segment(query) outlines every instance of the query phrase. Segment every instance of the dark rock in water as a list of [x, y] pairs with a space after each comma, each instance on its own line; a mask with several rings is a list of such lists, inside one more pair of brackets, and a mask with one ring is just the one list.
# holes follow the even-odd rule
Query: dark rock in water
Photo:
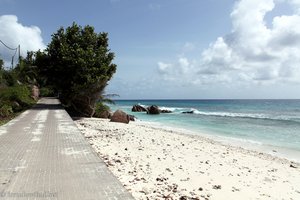
[[111, 117], [111, 120], [109, 121], [114, 122], [126, 123], [128, 124], [130, 120], [130, 116], [126, 114], [126, 113], [121, 110], [116, 110], [118, 111], [115, 111]]
[[131, 121], [135, 121], [135, 116], [133, 115], [128, 115], [130, 120]]
[[168, 110], [162, 110], [159, 112], [164, 113], [172, 113], [172, 111]]
[[153, 105], [147, 108], [147, 114], [160, 114], [160, 111], [158, 107], [159, 106]]
[[132, 109], [132, 112], [147, 112], [147, 109], [142, 106], [138, 105], [134, 105]]
[[193, 114], [195, 112], [193, 111], [186, 111], [182, 112], [182, 114]]

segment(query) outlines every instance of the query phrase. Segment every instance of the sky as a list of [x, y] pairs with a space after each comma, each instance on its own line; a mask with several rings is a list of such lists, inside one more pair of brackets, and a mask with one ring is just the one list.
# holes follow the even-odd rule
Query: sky
[[[196, 0], [88, 0], [84, 1], [76, 0], [54, 0], [50, 1], [34, 0], [0, 0], [0, 40], [6, 43], [10, 48], [15, 48], [20, 44], [23, 57], [29, 51], [44, 49], [51, 40], [51, 35], [57, 31], [61, 26], [66, 27], [75, 22], [83, 26], [88, 25], [94, 26], [97, 32], [107, 32], [109, 36], [109, 43], [111, 51], [115, 53], [114, 63], [118, 66], [115, 74], [106, 89], [106, 94], [118, 94], [121, 99], [268, 99], [278, 98], [282, 99], [295, 98], [300, 99], [300, 0], [208, 0], [204, 1]], [[14, 52], [9, 50], [0, 43], [0, 57], [5, 60], [8, 66]]]

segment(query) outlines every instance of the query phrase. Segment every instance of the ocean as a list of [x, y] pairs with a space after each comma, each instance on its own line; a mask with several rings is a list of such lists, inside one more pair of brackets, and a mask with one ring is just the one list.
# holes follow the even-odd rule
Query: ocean
[[[116, 104], [110, 106], [112, 110], [121, 109], [129, 114], [133, 115], [139, 120], [153, 123], [159, 126], [172, 127], [184, 129], [191, 131], [196, 134], [203, 134], [210, 136], [219, 140], [237, 144], [249, 147], [261, 148], [265, 148], [274, 153], [278, 151], [285, 157], [288, 153], [290, 158], [294, 158], [293, 155], [300, 155], [300, 100], [116, 100]], [[163, 109], [171, 110], [173, 113], [156, 115], [148, 115], [144, 113], [131, 112], [132, 106], [138, 104], [146, 107], [156, 105]], [[183, 114], [183, 112], [189, 112], [192, 111], [192, 114]]]

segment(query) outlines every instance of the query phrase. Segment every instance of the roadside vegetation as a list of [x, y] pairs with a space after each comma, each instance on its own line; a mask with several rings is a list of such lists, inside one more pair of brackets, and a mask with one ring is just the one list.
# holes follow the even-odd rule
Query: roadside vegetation
[[8, 121], [14, 117], [19, 113], [27, 109], [35, 104], [36, 100], [31, 97], [32, 95], [31, 90], [32, 86], [36, 83], [35, 77], [31, 74], [32, 70], [30, 66], [25, 63], [25, 59], [21, 59], [20, 64], [16, 68], [12, 69], [4, 69], [4, 63], [2, 59], [0, 59], [0, 118], [0, 125]]
[[28, 52], [26, 58], [20, 58], [19, 64], [13, 69], [5, 69], [3, 60], [0, 58], [0, 123], [10, 119], [19, 113], [35, 104], [37, 100], [32, 93], [33, 87], [38, 87], [40, 96], [57, 96], [61, 101], [68, 111], [74, 113], [78, 116], [92, 117], [93, 116], [101, 116], [101, 112], [107, 112], [110, 107], [104, 106], [103, 100], [107, 101], [104, 94], [104, 90], [112, 76], [116, 71], [117, 66], [113, 64], [114, 54], [110, 51], [108, 43], [108, 34], [103, 32], [101, 33], [96, 33], [93, 27], [88, 25], [83, 27], [74, 23], [67, 28], [61, 27], [52, 36], [52, 40], [44, 51]]

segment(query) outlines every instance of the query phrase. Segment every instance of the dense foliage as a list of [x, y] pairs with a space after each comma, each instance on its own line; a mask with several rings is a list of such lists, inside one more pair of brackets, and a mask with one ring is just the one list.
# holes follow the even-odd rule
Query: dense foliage
[[59, 93], [60, 98], [63, 104], [77, 111], [82, 115], [92, 117], [95, 111], [95, 106], [108, 82], [116, 70], [116, 65], [112, 63], [114, 56], [108, 47], [108, 33], [95, 33], [94, 27], [88, 26], [82, 27], [77, 25], [75, 22], [72, 26], [65, 28], [60, 28], [56, 33], [52, 35], [52, 40], [45, 52], [36, 52], [36, 63], [40, 74], [46, 81], [46, 85], [52, 88]]
[[31, 97], [31, 83], [33, 83], [34, 77], [32, 77], [33, 79], [29, 78], [30, 75], [31, 74], [23, 71], [30, 71], [31, 66], [27, 65], [22, 65], [21, 63], [14, 69], [9, 70], [5, 70], [3, 66], [3, 62], [0, 58], [0, 66], [1, 64], [0, 73], [0, 125], [3, 120], [7, 120], [14, 116], [15, 114], [24, 110], [32, 106], [35, 102]]
[[108, 112], [109, 108], [103, 104], [98, 102], [106, 100], [103, 96], [104, 89], [116, 70], [116, 65], [112, 63], [114, 55], [110, 50], [108, 46], [108, 33], [96, 33], [93, 27], [89, 26], [82, 27], [74, 23], [70, 27], [57, 29], [59, 30], [52, 35], [52, 40], [45, 51], [28, 52], [26, 58], [20, 58], [19, 64], [13, 69], [4, 69], [4, 62], [0, 58], [0, 121], [15, 115], [14, 113], [19, 112], [33, 105], [34, 101], [31, 97], [31, 88], [37, 85], [40, 89], [40, 96], [59, 96], [61, 101], [69, 110], [74, 111], [83, 116], [100, 116], [102, 112]]

